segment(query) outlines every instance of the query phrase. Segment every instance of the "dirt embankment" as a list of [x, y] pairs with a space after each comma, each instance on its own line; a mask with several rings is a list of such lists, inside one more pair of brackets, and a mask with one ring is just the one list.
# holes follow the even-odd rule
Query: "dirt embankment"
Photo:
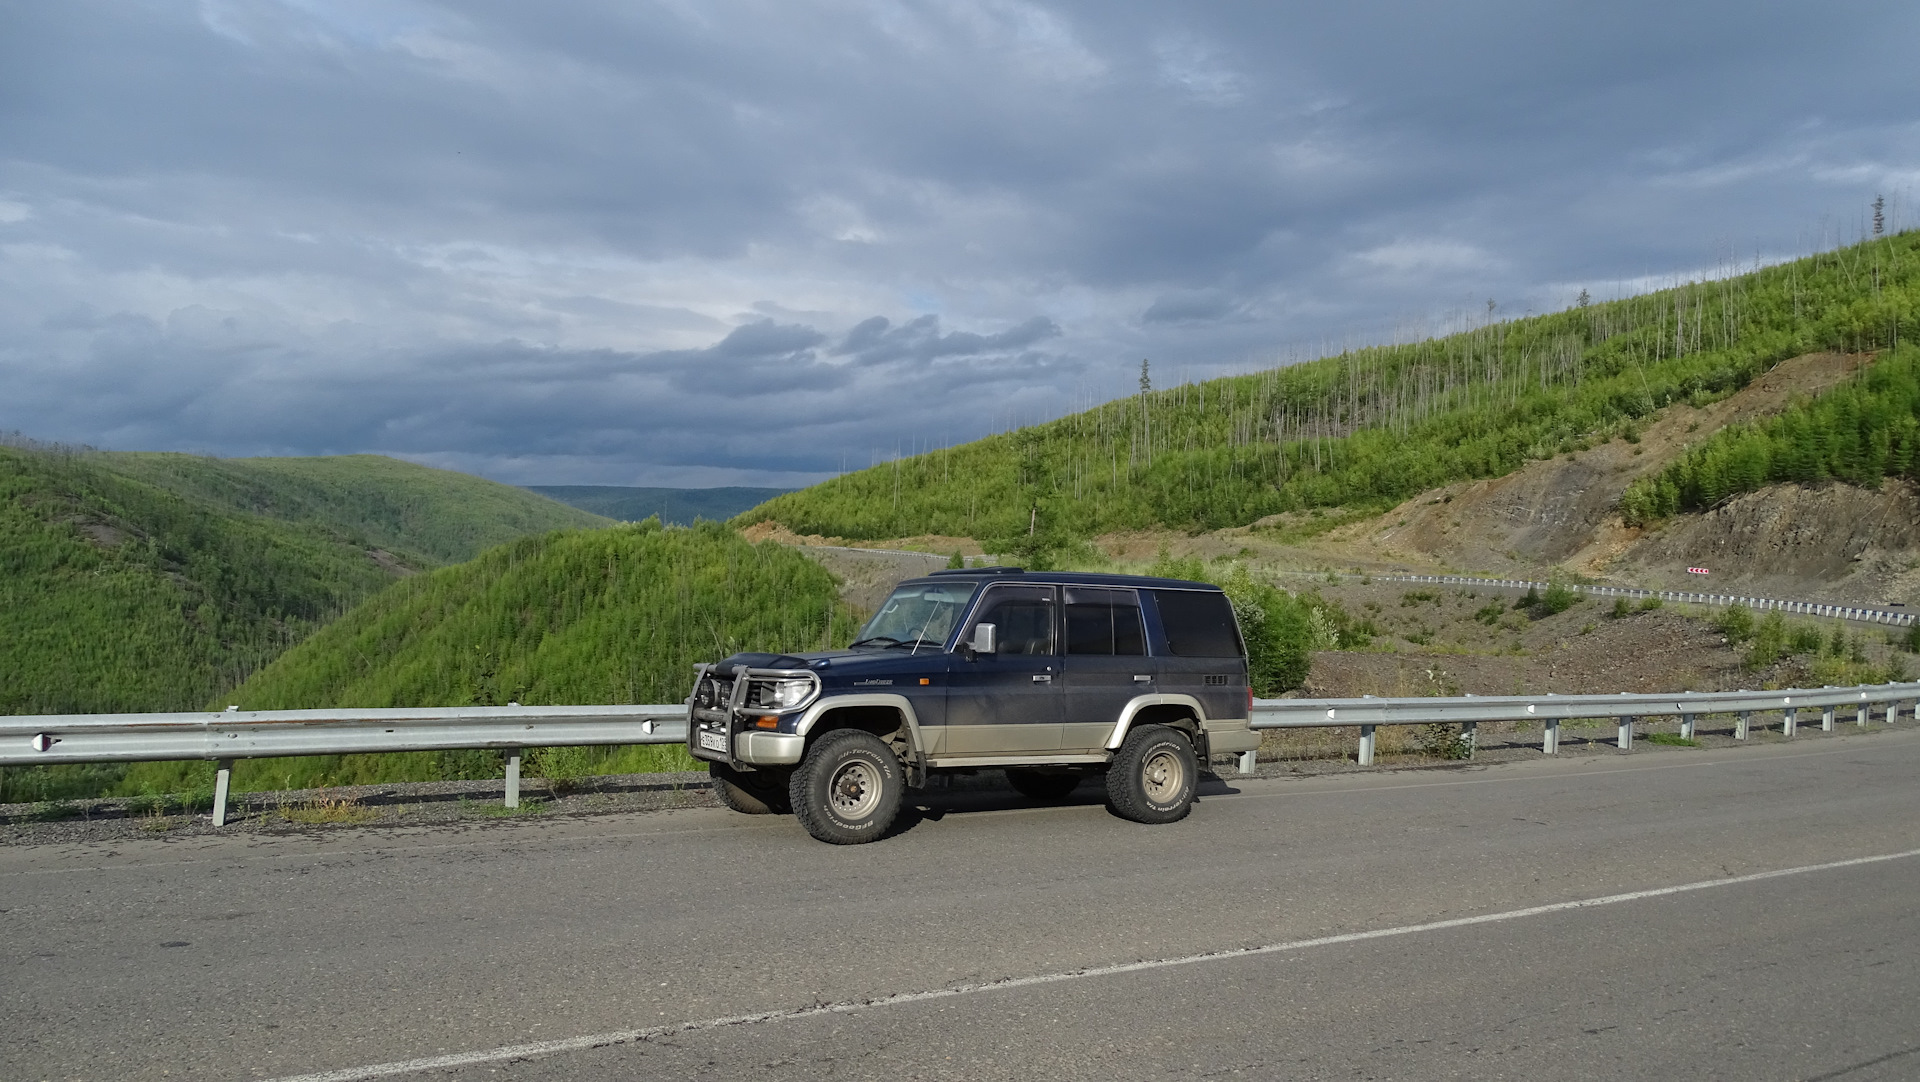
[[[1676, 517], [1626, 544], [1607, 568], [1613, 577], [1652, 587], [1698, 589], [1849, 604], [1878, 605], [1893, 602], [1920, 606], [1920, 487], [1894, 479], [1875, 492], [1841, 484], [1819, 486], [1781, 485], [1737, 497], [1707, 512]], [[1685, 572], [1688, 566], [1706, 567], [1711, 573], [1704, 581]]]
[[1667, 466], [1689, 447], [1729, 424], [1771, 416], [1799, 396], [1815, 394], [1845, 379], [1870, 359], [1865, 355], [1821, 354], [1804, 355], [1781, 363], [1736, 394], [1700, 410], [1683, 404], [1667, 407], [1643, 428], [1636, 444], [1620, 438], [1586, 450], [1531, 463], [1499, 479], [1454, 484], [1419, 495], [1377, 519], [1335, 529], [1309, 546], [1327, 553], [1506, 575], [1559, 565], [1587, 574], [1606, 575], [1609, 564], [1639, 536], [1619, 522], [1616, 503], [1632, 481]]

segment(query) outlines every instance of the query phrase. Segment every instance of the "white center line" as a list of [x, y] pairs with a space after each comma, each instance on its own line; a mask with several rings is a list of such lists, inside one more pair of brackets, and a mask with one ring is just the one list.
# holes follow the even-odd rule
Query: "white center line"
[[1529, 907], [1494, 913], [1256, 946], [1027, 976], [867, 999], [761, 1012], [514, 1045], [286, 1077], [270, 1082], [354, 1082], [420, 1072], [526, 1059], [632, 1043], [690, 1032], [854, 1013], [947, 998], [1322, 947], [1507, 921], [1793, 876], [1920, 857], [1918, 849]]

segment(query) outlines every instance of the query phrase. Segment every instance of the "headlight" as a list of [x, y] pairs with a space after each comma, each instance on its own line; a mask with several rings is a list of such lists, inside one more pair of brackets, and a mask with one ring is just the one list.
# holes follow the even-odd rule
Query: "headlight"
[[793, 708], [806, 700], [813, 690], [815, 684], [811, 679], [796, 678], [773, 680], [767, 687], [762, 703], [766, 706], [781, 710]]
[[715, 686], [713, 681], [708, 679], [701, 679], [698, 684], [695, 693], [695, 701], [698, 706], [705, 708], [711, 708], [715, 702]]

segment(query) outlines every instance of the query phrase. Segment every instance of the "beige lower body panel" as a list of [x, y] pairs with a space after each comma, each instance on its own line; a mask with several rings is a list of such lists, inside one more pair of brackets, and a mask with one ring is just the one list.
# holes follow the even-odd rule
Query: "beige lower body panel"
[[1210, 753], [1219, 754], [1239, 753], [1258, 749], [1262, 734], [1251, 729], [1249, 719], [1215, 719], [1204, 722], [1203, 729], [1206, 734]]
[[1061, 725], [1055, 721], [1011, 724], [953, 725], [944, 727], [944, 736], [939, 746], [941, 755], [954, 756], [1035, 753], [1055, 753], [1061, 751]]

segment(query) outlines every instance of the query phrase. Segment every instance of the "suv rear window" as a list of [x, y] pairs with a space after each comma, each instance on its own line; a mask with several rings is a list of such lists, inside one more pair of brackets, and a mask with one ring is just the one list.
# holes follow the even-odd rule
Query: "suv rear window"
[[1241, 657], [1242, 651], [1230, 603], [1223, 593], [1179, 590], [1152, 590], [1171, 653], [1178, 656], [1214, 657]]
[[1131, 590], [1072, 587], [1066, 588], [1067, 653], [1071, 655], [1142, 655], [1146, 653], [1137, 595]]

